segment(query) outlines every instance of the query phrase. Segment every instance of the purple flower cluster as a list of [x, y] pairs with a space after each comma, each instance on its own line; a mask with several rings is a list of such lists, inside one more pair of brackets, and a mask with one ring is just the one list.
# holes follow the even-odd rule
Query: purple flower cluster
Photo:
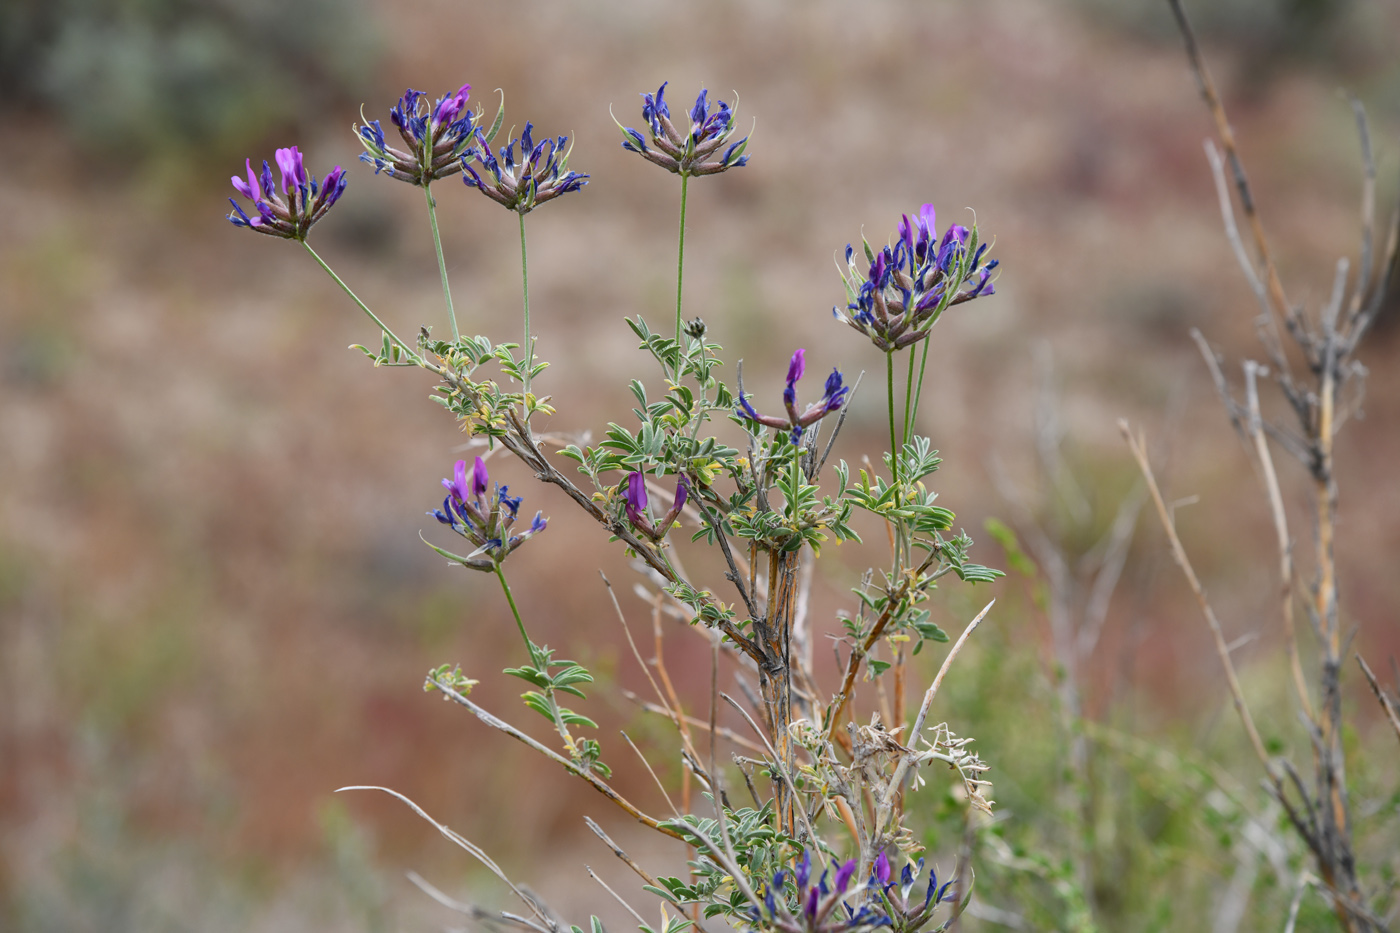
[[718, 101], [712, 112], [707, 100], [707, 89], [702, 89], [689, 113], [690, 131], [683, 135], [671, 122], [669, 105], [665, 102], [664, 93], [668, 82], [664, 82], [655, 94], [645, 93], [642, 114], [649, 128], [648, 137], [634, 128], [618, 125], [623, 134], [622, 147], [672, 172], [684, 176], [710, 175], [745, 165], [749, 159], [745, 152], [748, 136], [726, 148], [722, 155], [716, 156], [734, 132], [734, 111], [725, 101]]
[[906, 347], [926, 337], [931, 326], [946, 307], [995, 293], [991, 275], [1000, 261], [982, 262], [989, 244], [976, 242], [976, 231], [953, 224], [937, 239], [934, 206], [926, 203], [913, 221], [905, 214], [898, 225], [895, 243], [872, 255], [867, 245], [866, 250], [870, 265], [863, 273], [855, 263], [855, 251], [849, 244], [845, 252], [849, 275], [843, 273], [850, 299], [846, 308], [833, 308], [835, 317], [869, 337], [878, 348], [887, 351]]
[[687, 501], [689, 492], [689, 482], [684, 474], [679, 474], [673, 506], [655, 525], [650, 521], [648, 510], [648, 496], [645, 484], [645, 475], [640, 472], [631, 472], [625, 481], [625, 509], [628, 519], [635, 529], [654, 542], [661, 540], [668, 533]]
[[[836, 867], [832, 885], [827, 885], [831, 869], [824, 869], [819, 879], [813, 879], [810, 853], [804, 852], [802, 860], [791, 872], [781, 871], [776, 873], [764, 894], [764, 910], [751, 908], [750, 917], [755, 926], [770, 926], [786, 933], [855, 933], [890, 925], [890, 918], [868, 905], [853, 909], [844, 900], [857, 866], [856, 860], [850, 860]], [[796, 911], [790, 910], [785, 896], [789, 873], [796, 887]]]
[[916, 931], [929, 921], [937, 907], [948, 898], [952, 881], [945, 882], [940, 888], [936, 871], [930, 869], [924, 898], [920, 901], [914, 894], [915, 883], [924, 866], [924, 861], [921, 857], [916, 865], [906, 864], [902, 871], [898, 885], [891, 883], [891, 869], [887, 856], [882, 851], [876, 861], [870, 881], [872, 887], [877, 887], [887, 915], [896, 929], [904, 931]]
[[[537, 206], [564, 194], [579, 190], [586, 184], [589, 176], [568, 170], [567, 164], [571, 148], [567, 146], [569, 137], [547, 138], [535, 144], [532, 136], [533, 126], [527, 122], [523, 134], [499, 150], [499, 158], [492, 153], [489, 142], [480, 130], [476, 131], [476, 146], [464, 150], [460, 159], [464, 183], [505, 207], [523, 215]], [[472, 159], [478, 161], [491, 179], [485, 180], [469, 165]], [[515, 161], [515, 147], [520, 145], [520, 162]]]
[[787, 419], [761, 414], [755, 410], [745, 393], [739, 396], [739, 408], [735, 411], [739, 417], [771, 427], [791, 432], [791, 442], [796, 445], [800, 440], [804, 429], [842, 406], [850, 389], [844, 385], [842, 374], [835, 368], [827, 378], [821, 398], [815, 403], [809, 405], [799, 414], [797, 407], [796, 383], [805, 374], [805, 349], [797, 349], [790, 361], [783, 398]]
[[490, 483], [487, 468], [482, 458], [477, 457], [469, 478], [465, 460], [456, 461], [453, 478], [441, 480], [448, 492], [440, 509], [427, 513], [478, 546], [465, 560], [472, 568], [490, 571], [526, 540], [545, 529], [547, 522], [538, 511], [527, 531], [511, 536], [511, 529], [517, 518], [522, 498], [509, 496], [507, 486], [496, 484], [494, 495], [486, 496]]
[[420, 187], [462, 170], [461, 157], [470, 144], [477, 127], [477, 115], [465, 108], [471, 85], [464, 85], [455, 93], [442, 96], [429, 108], [424, 93], [409, 88], [390, 113], [390, 121], [397, 129], [407, 148], [403, 150], [388, 145], [379, 119], [355, 126], [355, 131], [365, 151], [359, 159], [394, 178]]
[[347, 180], [344, 170], [338, 165], [320, 182], [306, 171], [301, 153], [296, 146], [275, 150], [275, 160], [279, 168], [282, 194], [278, 193], [269, 164], [263, 160], [261, 173], [255, 173], [250, 159], [244, 161], [248, 177], [231, 176], [232, 185], [239, 194], [253, 202], [256, 215], [250, 217], [235, 199], [229, 198], [234, 210], [226, 216], [235, 226], [246, 227], [260, 233], [286, 239], [304, 240], [312, 225], [319, 221], [344, 192]]

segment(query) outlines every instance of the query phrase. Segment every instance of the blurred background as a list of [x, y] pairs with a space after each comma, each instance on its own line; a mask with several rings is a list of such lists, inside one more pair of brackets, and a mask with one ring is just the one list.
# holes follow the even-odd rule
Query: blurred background
[[[589, 812], [628, 846], [680, 865], [683, 853], [641, 837], [598, 797], [420, 689], [427, 668], [460, 661], [485, 704], [536, 730], [498, 669], [520, 658], [495, 582], [445, 565], [417, 540], [464, 440], [414, 370], [375, 370], [347, 344], [376, 341], [362, 316], [298, 248], [237, 230], [225, 221], [229, 174], [295, 142], [314, 173], [349, 167], [349, 191], [312, 237], [319, 251], [402, 334], [442, 321], [440, 286], [420, 194], [357, 163], [357, 112], [382, 119], [406, 86], [437, 96], [470, 81], [478, 107], [505, 88], [508, 124], [576, 138], [571, 167], [592, 174], [589, 186], [530, 217], [532, 300], [559, 431], [593, 432], [628, 415], [627, 379], [651, 373], [621, 318], [669, 319], [678, 192], [673, 178], [622, 151], [608, 109], [637, 126], [641, 93], [669, 79], [674, 107], [702, 86], [739, 101], [740, 126], [754, 122], [750, 166], [692, 186], [685, 301], [760, 392], [777, 390], [783, 361], [800, 345], [814, 369], [877, 370], [879, 355], [829, 314], [843, 296], [832, 258], [850, 241], [885, 241], [900, 213], [933, 201], [942, 225], [975, 217], [1003, 263], [995, 297], [956, 309], [935, 331], [922, 425], [947, 461], [934, 483], [978, 542], [973, 559], [1014, 571], [994, 587], [947, 587], [934, 619], [954, 631], [992, 594], [1001, 602], [950, 680], [939, 716], [980, 741], [1004, 816], [977, 869], [988, 912], [968, 928], [1186, 929], [1221, 915], [1230, 885], [1245, 886], [1245, 927], [1280, 920], [1292, 895], [1243, 870], [1238, 813], [1217, 799], [1227, 784], [1258, 805], [1257, 781], [1200, 618], [1150, 514], [1112, 536], [1137, 481], [1115, 419], [1146, 428], [1169, 496], [1186, 500], [1177, 517], [1273, 740], [1299, 751], [1277, 638], [1272, 531], [1265, 500], [1187, 333], [1195, 326], [1233, 357], [1255, 354], [1252, 298], [1228, 250], [1201, 141], [1213, 131], [1163, 2], [990, 0], [959, 4], [761, 0], [694, 3], [397, 0], [6, 0], [0, 7], [0, 101], [11, 146], [0, 181], [0, 722], [0, 928], [19, 931], [436, 929], [453, 919], [403, 880], [414, 869], [452, 893], [504, 904], [503, 895], [448, 843], [392, 799], [331, 794], [343, 784], [390, 784], [480, 844], [578, 923], [591, 911], [630, 926], [580, 868], [616, 869], [578, 817]], [[1360, 149], [1344, 90], [1367, 104], [1379, 155], [1381, 205], [1393, 204], [1400, 132], [1400, 6], [1388, 0], [1227, 0], [1189, 5], [1233, 120], [1290, 297], [1314, 311], [1328, 296], [1334, 261], [1359, 247]], [[509, 568], [533, 633], [605, 674], [588, 704], [621, 785], [660, 807], [654, 786], [619, 750], [618, 727], [671, 748], [666, 730], [615, 695], [646, 683], [623, 646], [598, 570], [616, 581], [634, 625], [648, 625], [625, 560], [564, 500], [501, 458], [492, 469], [552, 521]], [[1361, 358], [1371, 371], [1364, 416], [1339, 441], [1341, 604], [1375, 668], [1399, 653], [1400, 302], [1394, 298]], [[508, 340], [518, 331], [518, 246], [512, 217], [453, 180], [440, 186], [440, 216], [462, 331]], [[1121, 540], [1122, 569], [1103, 606], [1102, 635], [1076, 676], [1093, 767], [1067, 779], [1064, 677], [1049, 639], [1046, 567], [1022, 560], [1016, 536], [1047, 527], [1087, 597], [1107, 541]], [[1383, 830], [1362, 855], [1396, 851], [1397, 765], [1368, 694], [1352, 689], [1357, 819]], [[813, 610], [830, 625], [873, 552], [849, 546], [824, 561]], [[879, 393], [864, 392], [837, 453], [854, 463], [880, 448]], [[666, 655], [683, 694], [700, 703], [709, 669], [700, 644], [677, 631]], [[931, 788], [920, 820], [945, 865], [961, 831], [955, 800]], [[1304, 473], [1290, 462], [1283, 474], [1299, 542], [1308, 542]], [[677, 762], [657, 760], [664, 781], [678, 781]]]

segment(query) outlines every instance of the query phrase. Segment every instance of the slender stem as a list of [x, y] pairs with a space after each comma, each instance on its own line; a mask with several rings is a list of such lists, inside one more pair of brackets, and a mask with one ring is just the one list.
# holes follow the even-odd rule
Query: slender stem
[[436, 214], [436, 202], [430, 191], [430, 184], [426, 183], [423, 186], [439, 269], [441, 277], [444, 296], [454, 343], [458, 341], [460, 337], [452, 300]]
[[498, 578], [522, 637], [533, 662], [535, 654], [535, 647], [526, 632], [520, 613], [500, 564], [496, 563], [494, 567], [494, 572]]
[[909, 363], [906, 378], [906, 389], [903, 413], [901, 443], [901, 448], [907, 442], [912, 432], [912, 417], [913, 391], [915, 360], [912, 351], [909, 356]]
[[530, 327], [530, 312], [528, 278], [528, 267], [524, 218], [524, 213], [518, 214], [520, 234], [524, 323], [524, 340], [522, 351], [524, 355], [523, 380], [523, 393], [529, 395], [534, 355]]
[[302, 244], [308, 252], [315, 260], [362, 310], [369, 316], [380, 329], [387, 336], [407, 354], [412, 361], [423, 364], [422, 358], [406, 344], [363, 302], [305, 240], [301, 240]]
[[923, 343], [923, 348], [918, 377], [916, 383], [916, 389], [913, 399], [913, 411], [909, 418], [909, 430], [912, 435], [921, 399], [931, 338], [925, 337]]
[[[498, 561], [494, 566], [494, 570], [500, 582], [521, 635], [525, 642], [531, 661], [547, 679], [549, 663], [547, 654], [536, 648], [528, 637], [519, 611], [503, 572], [501, 565]], [[552, 720], [568, 754], [577, 759], [577, 746], [568, 729], [555, 695], [555, 688], [548, 683], [542, 689], [544, 699], [548, 704]]]
[[897, 445], [897, 438], [895, 424], [895, 408], [893, 362], [893, 350], [886, 350], [887, 364], [887, 396], [892, 475], [894, 482], [898, 481], [899, 449]]
[[675, 374], [675, 381], [679, 383], [682, 375], [684, 354], [682, 343], [682, 310], [683, 276], [687, 196], [689, 175], [681, 175], [681, 196], [677, 272], [677, 289], [675, 335], [677, 358]]

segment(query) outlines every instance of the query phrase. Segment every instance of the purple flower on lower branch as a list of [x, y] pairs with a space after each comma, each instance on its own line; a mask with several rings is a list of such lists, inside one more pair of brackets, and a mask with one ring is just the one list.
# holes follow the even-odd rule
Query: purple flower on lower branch
[[[463, 182], [505, 207], [523, 215], [538, 206], [564, 194], [580, 190], [590, 176], [566, 169], [572, 146], [568, 146], [568, 137], [547, 138], [537, 143], [533, 139], [533, 125], [527, 122], [523, 134], [494, 155], [484, 134], [478, 129], [476, 133], [477, 145], [464, 151], [460, 160], [464, 173]], [[469, 164], [474, 158], [485, 171], [485, 178]], [[520, 158], [517, 164], [515, 153], [517, 144], [520, 148]]]
[[791, 432], [791, 443], [798, 444], [805, 428], [815, 423], [844, 404], [849, 391], [839, 370], [834, 369], [826, 381], [823, 396], [816, 403], [808, 405], [800, 414], [797, 407], [796, 384], [805, 373], [805, 349], [797, 349], [790, 360], [783, 397], [787, 419], [760, 414], [750, 402], [746, 394], [741, 394], [736, 415], [744, 420]]
[[379, 119], [353, 127], [364, 150], [359, 159], [375, 167], [375, 174], [384, 173], [395, 179], [420, 186], [461, 171], [461, 157], [471, 144], [480, 117], [466, 107], [471, 85], [463, 85], [456, 92], [443, 95], [430, 107], [423, 92], [409, 89], [390, 112], [390, 122], [398, 131], [405, 148], [401, 149], [388, 143]]
[[670, 110], [664, 98], [667, 81], [654, 94], [644, 93], [642, 114], [649, 130], [648, 134], [617, 124], [623, 135], [622, 147], [672, 172], [684, 176], [710, 175], [745, 165], [749, 158], [744, 154], [749, 137], [729, 145], [720, 152], [735, 130], [734, 111], [725, 101], [717, 101], [712, 112], [707, 99], [707, 89], [702, 89], [689, 113], [690, 131], [682, 134], [672, 123]]
[[950, 881], [945, 882], [940, 888], [936, 871], [930, 869], [928, 881], [921, 898], [915, 892], [915, 883], [924, 868], [924, 861], [921, 857], [916, 863], [910, 863], [903, 867], [898, 885], [889, 883], [891, 873], [887, 858], [882, 852], [880, 858], [883, 862], [883, 872], [878, 861], [872, 879], [872, 883], [878, 882], [880, 897], [889, 915], [897, 920], [900, 929], [916, 930], [927, 923], [938, 906], [949, 898]]
[[929, 330], [945, 308], [996, 292], [991, 278], [1000, 261], [982, 261], [989, 244], [979, 241], [976, 229], [953, 224], [938, 239], [933, 205], [924, 204], [917, 217], [901, 216], [893, 243], [876, 252], [865, 243], [865, 271], [857, 264], [854, 247], [846, 246], [847, 271], [842, 273], [847, 287], [848, 305], [833, 309], [836, 318], [869, 337], [880, 350], [900, 349], [928, 336]]
[[320, 182], [305, 170], [302, 154], [294, 147], [275, 150], [275, 159], [280, 173], [281, 189], [280, 194], [269, 165], [264, 159], [261, 172], [255, 172], [250, 159], [245, 161], [246, 179], [236, 175], [231, 178], [232, 185], [239, 194], [252, 202], [254, 210], [251, 216], [234, 198], [229, 199], [234, 209], [226, 216], [234, 225], [279, 238], [304, 240], [311, 227], [323, 217], [344, 191], [347, 181], [343, 168], [337, 166]]
[[625, 511], [629, 521], [635, 529], [654, 542], [660, 541], [669, 531], [681, 512], [688, 498], [689, 482], [684, 474], [678, 475], [675, 497], [671, 509], [654, 525], [648, 516], [648, 496], [645, 483], [645, 474], [632, 471], [624, 481]]
[[529, 538], [545, 529], [547, 521], [538, 511], [525, 533], [512, 534], [511, 529], [517, 519], [522, 499], [508, 495], [508, 487], [497, 484], [494, 495], [488, 496], [489, 475], [483, 458], [477, 457], [469, 477], [465, 460], [456, 461], [453, 478], [441, 481], [447, 493], [440, 508], [427, 513], [476, 545], [476, 549], [465, 558], [467, 565], [477, 569], [490, 570]]
[[[823, 870], [819, 878], [813, 879], [810, 853], [804, 852], [803, 859], [792, 872], [778, 871], [763, 892], [763, 909], [751, 908], [750, 917], [754, 925], [790, 933], [860, 933], [891, 925], [890, 917], [875, 900], [854, 909], [845, 899], [850, 881], [856, 870], [855, 859], [835, 867], [835, 888], [828, 886], [827, 879], [831, 872], [830, 868]], [[850, 893], [857, 898], [868, 889], [861, 887]], [[793, 880], [795, 890], [789, 894], [788, 879]]]
[[872, 880], [882, 886], [888, 884], [891, 876], [891, 867], [887, 856], [885, 852], [881, 851], [874, 864], [872, 872]]

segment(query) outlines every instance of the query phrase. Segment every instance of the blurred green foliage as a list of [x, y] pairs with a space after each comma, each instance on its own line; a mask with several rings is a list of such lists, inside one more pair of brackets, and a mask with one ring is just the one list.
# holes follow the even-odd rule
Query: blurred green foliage
[[364, 6], [355, 0], [9, 0], [0, 6], [0, 80], [11, 103], [44, 109], [56, 115], [79, 144], [100, 145], [103, 156], [148, 156], [170, 147], [195, 147], [221, 153], [295, 120], [310, 119], [361, 86], [375, 58], [375, 46]]
[[[1067, 717], [1059, 699], [1058, 672], [1046, 651], [1038, 658], [1026, 631], [1039, 611], [1034, 596], [1044, 581], [1031, 575], [1018, 592], [1005, 585], [997, 603], [1004, 624], [984, 627], [958, 660], [960, 671], [945, 687], [948, 719], [975, 723], [978, 753], [989, 763], [997, 816], [976, 825], [971, 836], [977, 902], [983, 919], [972, 928], [1090, 931], [1281, 930], [1312, 859], [1257, 779], [1263, 772], [1245, 744], [1222, 684], [1217, 705], [1194, 717], [1161, 722], [1151, 700], [1128, 687], [1093, 716]], [[1364, 881], [1370, 890], [1392, 890], [1400, 800], [1387, 736], [1378, 733], [1371, 742], [1349, 735], [1348, 758], [1360, 861], [1374, 870]], [[966, 832], [967, 807], [954, 785], [931, 782], [929, 790], [910, 794], [910, 811], [926, 828], [922, 840], [939, 871], [950, 871]], [[1272, 735], [1296, 757], [1306, 756], [1307, 738], [1294, 721], [1286, 672], [1281, 662], [1247, 667], [1245, 691], [1266, 716]], [[1300, 900], [1296, 930], [1341, 929], [1328, 903], [1314, 889]], [[1086, 766], [1077, 773], [1070, 753], [1077, 737], [1086, 741]], [[998, 524], [998, 542], [1025, 560], [1010, 529]]]

